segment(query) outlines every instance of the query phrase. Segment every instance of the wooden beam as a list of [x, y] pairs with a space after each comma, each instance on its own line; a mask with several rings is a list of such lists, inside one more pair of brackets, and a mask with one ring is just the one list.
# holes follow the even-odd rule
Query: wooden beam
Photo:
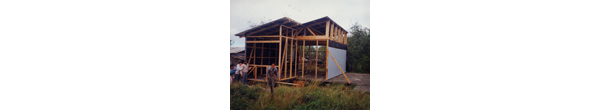
[[247, 62], [251, 63], [249, 62], [251, 61], [253, 56], [252, 56], [254, 52], [254, 47], [251, 51], [250, 55], [248, 59], [249, 60], [251, 60]]
[[[279, 50], [278, 51], [279, 55], [277, 56], [279, 56], [278, 60], [279, 58], [278, 65], [278, 73], [282, 72], [281, 71], [281, 65], [280, 67], [281, 63], [281, 58], [282, 50], [281, 52], [282, 44], [282, 43], [279, 43]], [[280, 37], [278, 38], [280, 38], [280, 42], [281, 42], [282, 38], [282, 32], [281, 34], [282, 26], [280, 26], [280, 34], [279, 32]], [[278, 77], [279, 80], [280, 76], [279, 78], [280, 74]], [[266, 81], [266, 76], [265, 79]]]
[[281, 37], [278, 35], [264, 35], [260, 36], [245, 36], [249, 38], [254, 38], [267, 37]]
[[289, 60], [290, 58], [289, 65], [289, 76], [292, 77], [292, 73], [291, 75], [292, 71], [292, 67], [293, 55], [294, 51], [292, 50], [294, 45], [293, 42], [295, 41], [292, 39], [290, 43], [291, 43], [290, 46], [290, 54], [289, 58], [290, 56]]
[[347, 31], [344, 35], [344, 44], [347, 44], [347, 33], [348, 35]]
[[307, 30], [314, 36], [316, 36], [316, 34], [314, 34], [310, 29], [309, 30], [307, 26]]
[[345, 73], [339, 65], [335, 59], [329, 51], [328, 50], [329, 55], [333, 58], [332, 59], [336, 64], [346, 79], [349, 85], [351, 83], [345, 74]]
[[340, 29], [338, 28], [336, 28], [336, 40], [335, 41], [339, 43], [340, 38], [339, 31], [340, 33]]
[[331, 25], [330, 28], [331, 28], [330, 31], [331, 31], [329, 37], [329, 39], [333, 39], [334, 37], [333, 33], [334, 35], [334, 29], [335, 25], [332, 23], [333, 24], [329, 24]]
[[301, 29], [294, 34], [294, 36], [296, 36], [304, 30], [304, 28]]
[[275, 25], [271, 26], [255, 31], [254, 31], [250, 33], [245, 35], [245, 36], [249, 36], [256, 33], [261, 32], [268, 29], [278, 26], [277, 24], [273, 24]]
[[331, 37], [329, 35], [330, 31], [329, 33], [330, 30], [329, 28], [330, 26], [330, 20], [329, 19], [326, 23], [325, 34], [325, 36]]
[[[328, 58], [329, 57], [325, 56], [326, 60], [325, 58], [325, 68], [326, 66], [325, 70], [326, 74], [325, 80], [327, 80], [328, 76]], [[329, 50], [328, 46], [329, 48], [329, 41], [328, 39], [326, 43], [326, 46], [325, 50], [326, 48], [326, 53], [324, 54], [327, 54]]]
[[299, 52], [298, 51], [298, 43], [297, 39], [295, 43], [295, 47], [294, 50], [295, 48], [294, 61], [294, 76], [297, 76], [298, 64], [297, 62], [299, 54], [298, 56]]
[[316, 44], [315, 48], [316, 46], [315, 51], [315, 60], [316, 58], [315, 65], [315, 79], [317, 79], [317, 75], [318, 69], [317, 64], [318, 66], [318, 42], [317, 40]]
[[282, 26], [293, 30], [297, 30], [295, 29], [294, 28], [283, 25]]
[[312, 30], [318, 34], [320, 34], [318, 35], [325, 34], [313, 28], [309, 27], [308, 28]]
[[280, 43], [280, 41], [274, 40], [270, 40], [266, 41], [246, 41], [246, 43]]
[[[285, 70], [286, 66], [285, 60], [287, 59], [287, 48], [288, 42], [287, 44], [288, 39], [287, 37], [284, 43], [285, 43], [285, 44], [283, 48], [284, 48], [283, 54], [282, 58], [283, 57], [281, 61], [282, 61], [281, 64], [283, 65], [280, 65], [284, 67], [279, 69], [281, 70], [280, 71]], [[284, 73], [284, 79], [286, 76], [286, 74]], [[281, 75], [281, 72], [279, 72], [279, 75]], [[282, 72], [286, 72], [284, 71]]]
[[323, 23], [327, 22], [329, 21], [320, 21], [322, 22], [318, 22], [310, 25], [302, 26], [305, 27], [309, 27]]
[[304, 61], [305, 57], [304, 55], [306, 54], [304, 53], [305, 51], [305, 40], [303, 40], [302, 56], [302, 77], [303, 77], [305, 69], [304, 68], [305, 59]]

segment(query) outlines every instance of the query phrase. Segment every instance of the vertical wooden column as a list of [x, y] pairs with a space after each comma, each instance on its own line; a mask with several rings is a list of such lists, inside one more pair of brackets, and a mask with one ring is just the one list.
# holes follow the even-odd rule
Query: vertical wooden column
[[298, 55], [299, 57], [298, 53], [299, 55], [298, 48], [298, 42], [296, 39], [295, 45], [296, 49], [295, 47], [295, 52], [297, 52], [293, 55], [295, 55], [294, 58], [294, 76], [297, 76], [298, 66]]
[[339, 29], [336, 25], [334, 32], [335, 32], [334, 36], [335, 34], [335, 38], [334, 41], [338, 41], [336, 40], [339, 39], [339, 35], [338, 31], [339, 33]]
[[325, 32], [325, 36], [327, 36], [330, 40], [331, 38], [331, 37], [329, 33], [331, 32], [329, 32], [330, 28], [329, 29], [330, 25], [330, 22], [332, 21], [327, 21], [326, 24]]
[[302, 55], [302, 77], [303, 77], [305, 69], [304, 68], [305, 59], [304, 61], [305, 58], [304, 56], [305, 54], [304, 55], [305, 49], [305, 40], [303, 40]]
[[290, 52], [289, 57], [290, 61], [289, 62], [289, 71], [288, 72], [290, 77], [292, 77], [292, 73], [291, 75], [292, 71], [292, 65], [293, 57], [293, 53], [296, 53], [292, 50], [294, 45], [294, 43], [293, 45], [294, 39], [291, 39], [290, 42], [291, 43], [289, 49], [290, 47]]
[[318, 40], [316, 41], [315, 52], [315, 61], [316, 59], [315, 64], [315, 79], [317, 79], [318, 65]]
[[[285, 61], [286, 63], [287, 57], [288, 43], [287, 44], [288, 40], [288, 39], [286, 36], [285, 40], [283, 55], [282, 63], [281, 64], [284, 76], [283, 78], [286, 78], [287, 76], [288, 75], [284, 73], [287, 71], [284, 71], [288, 69], [287, 68]], [[281, 73], [282, 72], [278, 73], [281, 74]]]
[[333, 34], [334, 28], [334, 23], [333, 22], [329, 25], [331, 25], [330, 28], [329, 32], [330, 30], [330, 39], [333, 39], [335, 37], [333, 36], [334, 32]]
[[279, 43], [279, 55], [278, 60], [279, 58], [278, 65], [278, 78], [280, 78], [281, 74], [280, 76], [281, 70], [281, 64], [282, 64], [281, 62], [282, 58], [281, 60], [282, 55], [281, 57], [282, 52], [281, 50], [282, 46], [281, 48], [282, 44], [282, 25], [280, 25], [279, 40], [280, 40]]
[[324, 80], [327, 80], [328, 76], [328, 57], [325, 55], [328, 54], [329, 50], [329, 40], [325, 40], [327, 41], [326, 45], [326, 49], [325, 47], [326, 51], [324, 53], [326, 59], [325, 60], [325, 66], [326, 68], [325, 67], [326, 76]]

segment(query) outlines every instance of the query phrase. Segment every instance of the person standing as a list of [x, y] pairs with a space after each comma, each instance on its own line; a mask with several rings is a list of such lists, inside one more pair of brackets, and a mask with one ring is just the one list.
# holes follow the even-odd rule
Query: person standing
[[239, 82], [241, 79], [241, 74], [244, 67], [243, 66], [243, 62], [239, 62], [238, 66], [237, 64], [236, 66], [236, 70], [235, 75], [234, 82]]
[[280, 79], [278, 77], [278, 70], [275, 66], [275, 63], [272, 63], [271, 66], [269, 66], [266, 72], [267, 72], [267, 84], [270, 88], [271, 94], [273, 97], [274, 89], [275, 80], [279, 81]]
[[242, 69], [241, 79], [241, 83], [243, 84], [247, 84], [248, 73], [249, 69], [250, 69], [248, 64], [247, 61], [244, 61], [244, 64], [242, 64], [243, 70]]
[[233, 64], [234, 65], [230, 65], [230, 85], [233, 81], [233, 76], [234, 78], [233, 74], [234, 76], [236, 70], [235, 68], [235, 65]]

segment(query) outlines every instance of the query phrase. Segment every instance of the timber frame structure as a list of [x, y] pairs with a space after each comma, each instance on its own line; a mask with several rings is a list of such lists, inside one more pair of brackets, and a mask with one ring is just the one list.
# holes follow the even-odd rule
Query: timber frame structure
[[[278, 69], [279, 73], [277, 77], [282, 80], [286, 80], [301, 77], [317, 80], [327, 80], [338, 75], [344, 75], [349, 84], [350, 82], [345, 74], [345, 68], [347, 44], [347, 31], [327, 16], [315, 20], [304, 23], [300, 23], [286, 17], [281, 18], [247, 30], [234, 35], [241, 37], [245, 37], [246, 41], [245, 47], [246, 51], [246, 60], [252, 69], [248, 72], [249, 80], [266, 80], [266, 70], [273, 62]], [[338, 57], [337, 61], [334, 56]], [[332, 53], [330, 49], [335, 52]]]

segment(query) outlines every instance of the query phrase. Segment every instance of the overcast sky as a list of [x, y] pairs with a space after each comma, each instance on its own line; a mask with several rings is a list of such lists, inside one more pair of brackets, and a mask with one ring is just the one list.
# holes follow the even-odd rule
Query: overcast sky
[[349, 31], [350, 26], [356, 22], [362, 26], [370, 28], [370, 5], [368, 0], [230, 0], [230, 39], [235, 41], [233, 46], [237, 46], [241, 47], [245, 41], [234, 35], [249, 28], [249, 21], [257, 25], [261, 21], [275, 20], [284, 17], [288, 17], [298, 22], [303, 23], [317, 19], [326, 16], [328, 16], [345, 29]]

